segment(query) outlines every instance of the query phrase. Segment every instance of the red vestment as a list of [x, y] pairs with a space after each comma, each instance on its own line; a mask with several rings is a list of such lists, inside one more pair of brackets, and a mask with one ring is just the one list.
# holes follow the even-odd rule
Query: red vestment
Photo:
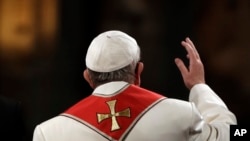
[[[108, 96], [104, 96], [100, 94], [93, 94], [82, 100], [72, 107], [65, 112], [64, 115], [68, 115], [72, 118], [79, 121], [88, 126], [100, 134], [107, 138], [111, 138], [117, 140], [124, 137], [131, 131], [133, 127], [146, 112], [156, 104], [166, 97], [144, 89], [134, 85], [130, 85], [124, 90], [120, 91]], [[118, 123], [118, 127], [112, 130], [114, 122]], [[98, 115], [103, 116], [102, 119], [98, 121]], [[111, 106], [107, 104], [112, 102], [114, 104]], [[112, 107], [113, 109], [113, 114], [112, 111]]]

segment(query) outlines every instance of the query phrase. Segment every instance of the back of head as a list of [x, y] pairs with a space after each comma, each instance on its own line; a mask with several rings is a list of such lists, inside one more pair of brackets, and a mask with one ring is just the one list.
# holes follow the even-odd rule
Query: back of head
[[[124, 79], [121, 77], [126, 77], [126, 75], [131, 75], [129, 74], [133, 73], [137, 63], [140, 59], [140, 49], [135, 39], [123, 32], [115, 30], [110, 30], [112, 31], [107, 31], [100, 34], [95, 38], [94, 38], [89, 47], [87, 52], [86, 59], [86, 65], [89, 70], [92, 71], [95, 76], [92, 76], [92, 80], [94, 77], [104, 82], [111, 81], [118, 81], [118, 80], [122, 81]], [[106, 78], [108, 76], [111, 78]], [[99, 75], [98, 77], [95, 75]], [[127, 69], [125, 70], [122, 69]], [[117, 73], [114, 72], [119, 72]], [[123, 72], [122, 74], [120, 73]]]

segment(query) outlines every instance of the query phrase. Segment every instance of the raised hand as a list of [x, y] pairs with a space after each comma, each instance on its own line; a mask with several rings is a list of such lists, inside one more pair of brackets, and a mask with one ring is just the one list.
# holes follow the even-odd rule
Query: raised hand
[[187, 52], [187, 57], [189, 60], [189, 65], [187, 68], [181, 59], [179, 58], [175, 58], [175, 62], [177, 66], [181, 73], [185, 86], [189, 89], [190, 89], [195, 85], [201, 83], [205, 83], [205, 76], [204, 67], [199, 55], [192, 41], [187, 37], [185, 40], [181, 42], [182, 46], [185, 47], [185, 48]]

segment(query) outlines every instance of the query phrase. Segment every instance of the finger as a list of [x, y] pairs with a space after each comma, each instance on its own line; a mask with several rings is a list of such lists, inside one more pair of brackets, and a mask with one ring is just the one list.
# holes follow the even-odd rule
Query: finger
[[199, 54], [195, 46], [192, 41], [188, 36], [186, 39], [186, 42], [190, 44], [190, 46], [194, 49], [196, 56], [196, 57], [200, 58]]
[[189, 58], [190, 64], [193, 64], [193, 61], [197, 59], [197, 57], [194, 50], [189, 43], [188, 43], [184, 41], [181, 42], [182, 46], [184, 46], [188, 54], [187, 55]]
[[187, 75], [188, 71], [188, 70], [182, 60], [178, 58], [175, 58], [175, 63], [180, 71], [183, 77]]
[[186, 37], [185, 41], [189, 43], [191, 46], [191, 47], [195, 48], [195, 47], [193, 43], [189, 37]]

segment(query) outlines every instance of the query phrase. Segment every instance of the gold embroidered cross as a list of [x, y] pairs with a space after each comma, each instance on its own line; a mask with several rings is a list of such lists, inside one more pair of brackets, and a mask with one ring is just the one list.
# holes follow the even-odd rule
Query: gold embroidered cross
[[117, 100], [114, 100], [106, 102], [108, 104], [110, 111], [111, 112], [107, 114], [103, 114], [97, 113], [98, 123], [99, 123], [106, 119], [111, 118], [112, 122], [111, 132], [112, 131], [120, 129], [120, 127], [117, 121], [116, 117], [121, 116], [130, 117], [130, 110], [131, 109], [127, 108], [119, 112], [115, 112], [115, 105]]

